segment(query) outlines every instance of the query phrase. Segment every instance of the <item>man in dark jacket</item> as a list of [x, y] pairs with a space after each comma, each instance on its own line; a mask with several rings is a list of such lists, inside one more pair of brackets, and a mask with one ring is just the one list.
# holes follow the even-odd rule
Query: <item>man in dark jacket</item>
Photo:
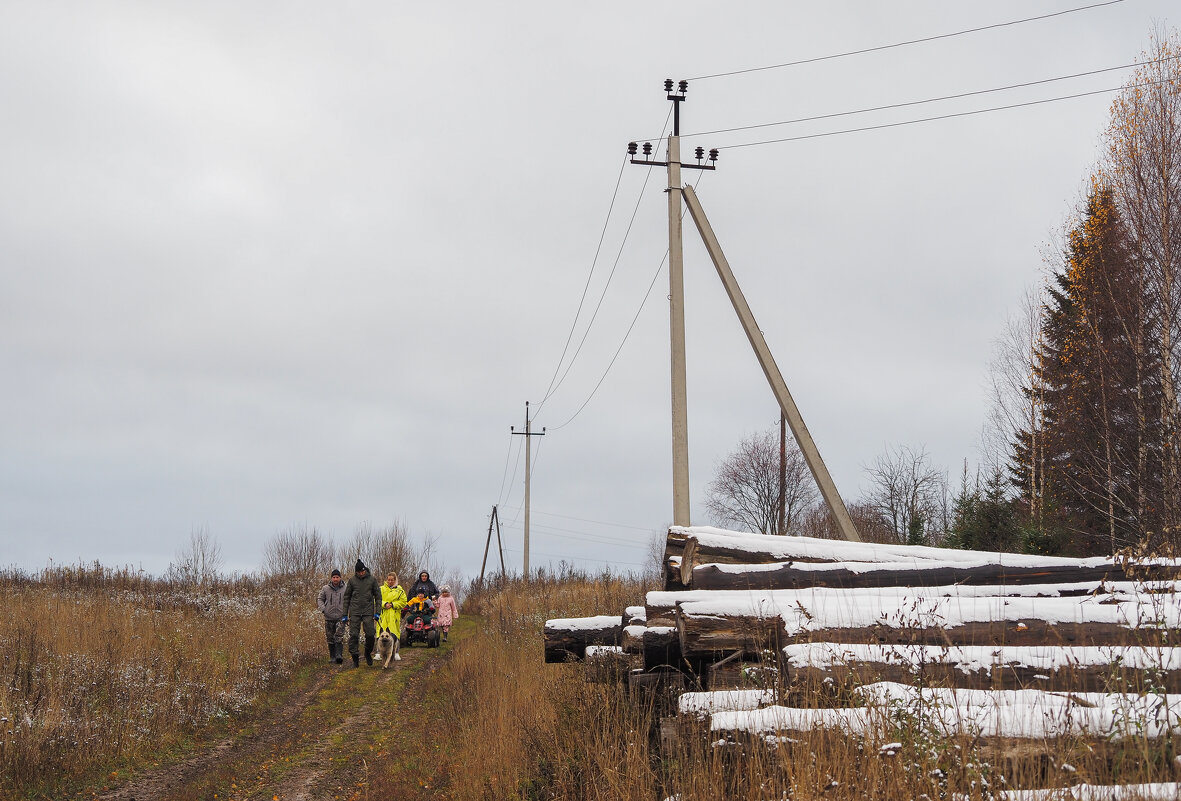
[[365, 657], [368, 665], [374, 664], [372, 655], [375, 645], [375, 622], [381, 613], [381, 602], [380, 585], [359, 558], [355, 566], [355, 575], [348, 580], [344, 594], [345, 618], [349, 627], [349, 650], [354, 667], [359, 666], [360, 651], [359, 642], [361, 627], [366, 632]]
[[439, 595], [439, 591], [436, 585], [430, 578], [428, 572], [424, 570], [420, 572], [419, 577], [408, 593], [408, 599], [417, 596], [421, 590], [423, 595], [431, 600], [436, 599]]
[[317, 606], [325, 620], [325, 631], [329, 652], [329, 660], [339, 664], [343, 663], [344, 635], [345, 625], [342, 621], [346, 614], [344, 597], [345, 587], [339, 570], [335, 569], [331, 572], [330, 582], [321, 589], [317, 599]]

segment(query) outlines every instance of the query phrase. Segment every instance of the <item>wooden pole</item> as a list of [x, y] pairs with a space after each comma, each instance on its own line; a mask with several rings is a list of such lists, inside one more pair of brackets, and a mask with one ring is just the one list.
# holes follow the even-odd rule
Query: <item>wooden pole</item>
[[819, 490], [845, 539], [858, 542], [862, 540], [843, 502], [779, 370], [761, 331], [724, 255], [692, 186], [685, 186], [682, 193], [696, 225], [775, 396], [818, 486]]

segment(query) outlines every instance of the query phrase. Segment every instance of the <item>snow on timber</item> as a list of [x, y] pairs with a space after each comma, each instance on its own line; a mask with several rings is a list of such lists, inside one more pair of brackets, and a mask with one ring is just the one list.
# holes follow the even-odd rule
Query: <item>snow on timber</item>
[[747, 689], [745, 690], [729, 690], [702, 692], [683, 692], [678, 699], [678, 709], [681, 714], [703, 717], [716, 712], [729, 711], [755, 710], [773, 704], [775, 700], [774, 690], [758, 689]]
[[882, 587], [878, 588], [810, 588], [794, 590], [699, 590], [683, 592], [651, 592], [646, 596], [649, 606], [676, 606], [682, 616], [782, 618], [788, 635], [830, 628], [860, 628], [879, 624], [897, 628], [924, 626], [954, 627], [970, 623], [1042, 621], [1052, 624], [1075, 623], [1106, 623], [1130, 627], [1178, 627], [1181, 623], [1181, 607], [1174, 594], [1135, 594], [1135, 587], [1127, 583], [1110, 583], [1105, 586], [1118, 591], [1115, 595], [1055, 597], [1066, 588], [1097, 588], [1098, 582], [1080, 585], [958, 586], [951, 588]]
[[1037, 690], [1012, 690], [996, 691], [917, 687], [889, 682], [880, 682], [859, 687], [856, 691], [867, 703], [866, 707], [830, 709], [808, 709], [774, 706], [751, 710], [721, 711], [711, 714], [711, 732], [742, 731], [760, 735], [786, 731], [805, 731], [817, 728], [832, 728], [859, 735], [888, 730], [890, 710], [922, 710], [924, 720], [943, 735], [997, 736], [1018, 739], [1038, 739], [1071, 735], [1089, 735], [1119, 739], [1139, 737], [1157, 738], [1181, 729], [1181, 695], [1152, 695], [1048, 692]]
[[1181, 796], [1181, 783], [1150, 783], [1146, 784], [1103, 786], [1083, 784], [1068, 787], [1030, 790], [1009, 790], [1001, 792], [998, 797], [1003, 801], [1177, 801]]
[[953, 665], [967, 676], [977, 672], [988, 672], [995, 666], [1028, 668], [1047, 672], [1072, 667], [1099, 666], [1120, 666], [1131, 669], [1181, 670], [1181, 648], [1125, 646], [947, 646], [859, 644], [819, 642], [788, 645], [782, 649], [789, 665], [796, 670], [810, 667], [824, 669], [858, 663], [870, 662], [906, 665], [915, 671], [924, 665], [941, 664]]
[[589, 661], [598, 658], [611, 658], [623, 654], [623, 647], [616, 646], [594, 645], [588, 645], [585, 650], [585, 658]]
[[546, 621], [545, 627], [562, 630], [577, 631], [598, 630], [620, 626], [622, 618], [618, 615], [602, 615], [579, 618], [551, 619]]
[[1104, 557], [1081, 559], [917, 546], [865, 543], [792, 536], [777, 536], [745, 533], [710, 527], [670, 527], [669, 532], [695, 537], [702, 546], [725, 548], [770, 554], [785, 561], [814, 561], [875, 563], [875, 568], [890, 563], [906, 563], [912, 567], [931, 567], [931, 561], [969, 566], [986, 564], [1019, 567], [1073, 566], [1080, 567], [1111, 565], [1111, 560]]
[[646, 610], [644, 606], [630, 606], [625, 608], [624, 618], [629, 621], [637, 619], [642, 620], [646, 619]]

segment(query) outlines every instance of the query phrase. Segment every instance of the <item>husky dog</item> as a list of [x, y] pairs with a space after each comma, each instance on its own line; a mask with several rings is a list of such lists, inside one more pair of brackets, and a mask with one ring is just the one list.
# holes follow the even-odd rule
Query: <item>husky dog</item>
[[377, 640], [377, 654], [378, 658], [381, 662], [383, 671], [388, 666], [391, 660], [395, 658], [399, 641], [389, 630], [383, 628]]

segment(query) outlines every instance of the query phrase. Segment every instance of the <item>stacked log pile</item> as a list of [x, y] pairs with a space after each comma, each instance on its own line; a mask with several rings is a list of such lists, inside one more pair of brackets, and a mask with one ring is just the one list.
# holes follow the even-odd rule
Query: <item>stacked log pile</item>
[[942, 736], [973, 732], [994, 743], [1045, 743], [1059, 737], [1090, 738], [1101, 749], [1130, 736], [1162, 741], [1163, 753], [1181, 744], [1181, 602], [1176, 593], [1181, 563], [1162, 559], [1132, 564], [1108, 559], [1073, 559], [743, 534], [708, 528], [672, 528], [665, 544], [665, 590], [648, 593], [644, 607], [628, 608], [611, 633], [586, 619], [546, 623], [546, 658], [572, 658], [588, 644], [614, 645], [634, 663], [627, 679], [636, 686], [667, 685], [669, 675], [688, 690], [679, 701], [678, 716], [719, 744], [790, 742], [790, 733], [826, 727], [861, 737], [884, 728], [886, 711], [911, 705], [933, 711], [925, 719]]

